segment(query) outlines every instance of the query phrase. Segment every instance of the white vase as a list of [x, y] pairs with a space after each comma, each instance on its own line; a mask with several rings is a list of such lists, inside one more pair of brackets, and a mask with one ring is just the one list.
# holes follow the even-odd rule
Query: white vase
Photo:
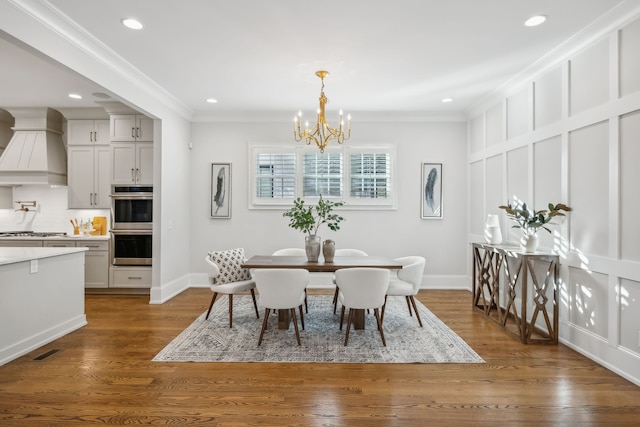
[[308, 261], [311, 262], [317, 262], [320, 253], [321, 247], [321, 240], [320, 236], [314, 235], [307, 235], [305, 238], [305, 249]]
[[528, 253], [536, 252], [539, 242], [538, 237], [536, 233], [525, 233], [522, 238], [520, 243], [523, 250]]
[[489, 214], [486, 221], [485, 225], [484, 234], [485, 241], [490, 244], [498, 244], [502, 243], [502, 235], [500, 227], [498, 215]]

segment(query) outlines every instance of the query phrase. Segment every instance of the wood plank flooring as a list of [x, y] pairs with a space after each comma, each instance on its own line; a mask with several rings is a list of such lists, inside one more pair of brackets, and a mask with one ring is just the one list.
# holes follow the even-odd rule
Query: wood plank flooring
[[[209, 289], [189, 289], [163, 305], [148, 305], [148, 296], [86, 295], [87, 326], [5, 365], [0, 367], [0, 426], [184, 425], [229, 426], [515, 426], [636, 426], [640, 424], [640, 388], [563, 345], [522, 345], [494, 323], [471, 309], [471, 293], [463, 291], [421, 291], [418, 299], [465, 340], [488, 363], [484, 364], [280, 364], [244, 363], [157, 363], [150, 359], [208, 307], [211, 296]], [[53, 350], [59, 350], [40, 360], [35, 359]]]

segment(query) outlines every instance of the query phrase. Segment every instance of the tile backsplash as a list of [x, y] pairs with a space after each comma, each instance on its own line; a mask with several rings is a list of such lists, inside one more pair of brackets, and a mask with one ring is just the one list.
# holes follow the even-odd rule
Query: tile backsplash
[[[70, 218], [91, 218], [95, 216], [103, 216], [110, 217], [109, 209], [68, 209], [68, 196], [67, 187], [52, 187], [41, 185], [25, 185], [13, 187], [13, 209], [0, 209], [0, 231], [26, 231], [49, 232], [65, 232], [73, 235], [73, 228], [70, 222]], [[29, 208], [29, 212], [15, 211], [21, 207], [14, 201], [36, 201], [36, 208]]]

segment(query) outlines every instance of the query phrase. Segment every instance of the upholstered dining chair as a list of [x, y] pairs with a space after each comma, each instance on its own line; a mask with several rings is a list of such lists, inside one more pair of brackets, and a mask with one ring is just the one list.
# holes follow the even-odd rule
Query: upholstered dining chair
[[230, 250], [209, 252], [205, 258], [205, 262], [209, 270], [210, 287], [213, 293], [213, 296], [206, 317], [207, 320], [218, 295], [223, 294], [228, 295], [229, 305], [229, 327], [232, 328], [233, 318], [233, 295], [243, 292], [250, 291], [252, 296], [255, 311], [258, 319], [259, 315], [255, 294], [256, 283], [252, 278], [249, 271], [240, 267], [240, 266], [246, 259], [242, 248]]
[[421, 320], [414, 297], [418, 293], [421, 284], [426, 262], [425, 258], [420, 256], [408, 256], [394, 259], [404, 267], [397, 271], [397, 277], [391, 278], [385, 298], [385, 304], [382, 309], [382, 321], [384, 318], [387, 297], [392, 296], [404, 296], [406, 300], [410, 316], [412, 316], [412, 307], [421, 328], [423, 326]]
[[341, 331], [345, 312], [345, 308], [349, 308], [344, 345], [347, 346], [348, 342], [350, 329], [354, 314], [354, 310], [373, 309], [382, 341], [384, 347], [386, 346], [379, 309], [384, 303], [386, 294], [389, 284], [390, 273], [388, 269], [374, 268], [345, 268], [336, 271], [336, 282], [340, 289], [338, 299], [342, 305], [340, 327]]
[[[336, 249], [335, 256], [368, 256], [368, 254], [364, 251], [357, 249], [345, 248], [340, 249]], [[336, 284], [335, 273], [332, 280], [336, 286], [333, 299], [334, 309], [334, 314], [336, 313], [337, 307], [339, 289]]]
[[[301, 248], [284, 248], [275, 251], [271, 254], [274, 256], [306, 256], [306, 250]], [[308, 304], [307, 300], [306, 289], [305, 290], [305, 298], [304, 302], [305, 306], [305, 312], [308, 313]]]
[[309, 272], [304, 269], [285, 269], [273, 268], [275, 269], [254, 269], [254, 275], [257, 288], [260, 295], [261, 305], [266, 308], [263, 323], [258, 342], [259, 347], [262, 342], [264, 333], [267, 327], [269, 318], [270, 310], [290, 310], [291, 315], [295, 330], [298, 345], [301, 345], [300, 335], [296, 315], [296, 306], [299, 310], [302, 329], [304, 330], [304, 316], [302, 308], [302, 304], [305, 298], [305, 290], [309, 280]]

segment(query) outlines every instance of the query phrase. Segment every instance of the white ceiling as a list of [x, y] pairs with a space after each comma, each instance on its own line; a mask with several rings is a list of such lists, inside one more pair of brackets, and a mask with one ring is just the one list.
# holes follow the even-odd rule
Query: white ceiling
[[[521, 72], [575, 37], [620, 5], [640, 4], [640, 0], [332, 0], [316, 1], [294, 0], [108, 0], [49, 0], [44, 2], [70, 19], [165, 89], [197, 119], [276, 112], [290, 118], [300, 108], [310, 116], [317, 107], [320, 83], [314, 72], [324, 68], [331, 73], [325, 80], [325, 93], [329, 99], [328, 116], [340, 108], [354, 115], [375, 112], [424, 115], [464, 113]], [[113, 94], [41, 55], [0, 31], [0, 106], [96, 107], [95, 101], [104, 100], [91, 95], [97, 92], [126, 98], [126, 94]], [[522, 25], [526, 19], [535, 14], [546, 14], [549, 20], [541, 26], [529, 28]], [[143, 23], [144, 30], [134, 31], [121, 26], [120, 19], [133, 16]], [[67, 98], [69, 91], [83, 94], [83, 100], [77, 101]], [[455, 101], [446, 105], [440, 102], [443, 97], [452, 97]], [[205, 103], [207, 97], [219, 99], [218, 105]]]

